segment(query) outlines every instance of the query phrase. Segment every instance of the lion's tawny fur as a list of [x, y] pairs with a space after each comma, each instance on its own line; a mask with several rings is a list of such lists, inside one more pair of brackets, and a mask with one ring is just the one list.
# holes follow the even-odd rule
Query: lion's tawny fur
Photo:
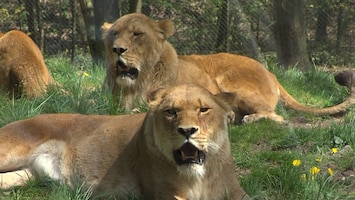
[[[71, 114], [44, 114], [25, 120], [10, 123], [0, 129], [0, 188], [10, 187], [12, 183], [17, 185], [27, 180], [28, 176], [17, 176], [12, 171], [24, 169], [28, 169], [34, 174], [44, 174], [53, 179], [60, 180], [73, 186], [76, 180], [86, 180], [86, 186], [92, 186], [95, 194], [102, 193], [107, 193], [121, 197], [127, 195], [149, 199], [187, 199], [191, 200], [224, 199], [247, 199], [248, 197], [240, 186], [235, 172], [228, 135], [228, 122], [233, 115], [229, 103], [235, 100], [235, 95], [230, 93], [224, 93], [213, 95], [204, 88], [193, 85], [182, 85], [171, 88], [157, 90], [149, 94], [148, 101], [150, 111], [146, 114], [107, 116]], [[185, 144], [191, 150], [180, 154], [191, 158], [198, 155], [188, 153], [194, 149], [202, 151], [205, 156], [200, 156], [196, 162], [204, 162], [199, 164], [190, 163], [186, 164], [179, 164], [174, 158], [173, 151], [182, 149]], [[196, 131], [188, 134], [181, 131], [192, 130]]]
[[30, 97], [35, 97], [39, 96], [45, 92], [49, 84], [56, 84], [45, 63], [41, 52], [37, 46], [28, 35], [18, 30], [13, 30], [4, 34], [0, 39], [0, 89], [11, 97], [19, 98], [23, 96]]
[[118, 96], [122, 94], [122, 105], [127, 111], [132, 110], [135, 99], [144, 99], [146, 92], [156, 87], [164, 87], [181, 83], [190, 83], [203, 86], [213, 93], [224, 92], [233, 92], [237, 94], [238, 98], [234, 105], [239, 116], [243, 118], [243, 122], [252, 122], [265, 117], [277, 121], [283, 121], [283, 117], [275, 113], [275, 108], [279, 100], [287, 107], [295, 110], [322, 115], [329, 115], [344, 111], [355, 102], [355, 93], [352, 92], [348, 99], [341, 104], [333, 107], [317, 109], [302, 105], [287, 92], [278, 81], [274, 74], [270, 72], [260, 63], [248, 57], [226, 53], [222, 53], [206, 55], [194, 55], [178, 56], [175, 50], [166, 39], [173, 34], [173, 23], [168, 20], [154, 21], [142, 14], [133, 13], [123, 16], [112, 24], [106, 23], [102, 26], [106, 48], [106, 77], [105, 84], [111, 87], [114, 95]]

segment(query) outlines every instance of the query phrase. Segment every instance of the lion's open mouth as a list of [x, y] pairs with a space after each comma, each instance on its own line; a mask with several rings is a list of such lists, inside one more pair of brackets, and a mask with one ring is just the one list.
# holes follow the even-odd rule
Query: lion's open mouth
[[130, 67], [126, 65], [123, 61], [119, 60], [117, 62], [118, 74], [116, 75], [124, 77], [128, 77], [133, 80], [137, 79], [138, 75], [139, 72], [137, 68], [133, 67]]
[[179, 148], [181, 149], [176, 150], [173, 152], [174, 158], [176, 162], [178, 165], [189, 164], [197, 164], [201, 165], [204, 163], [206, 156], [206, 154], [202, 151], [198, 149], [193, 145], [190, 143], [188, 142], [186, 143]]

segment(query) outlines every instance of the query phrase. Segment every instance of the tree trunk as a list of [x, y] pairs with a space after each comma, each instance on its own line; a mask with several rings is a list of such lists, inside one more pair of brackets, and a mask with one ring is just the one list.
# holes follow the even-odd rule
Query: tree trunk
[[70, 0], [70, 4], [72, 17], [71, 30], [72, 28], [71, 37], [71, 62], [73, 62], [75, 57], [75, 45], [76, 47], [75, 39], [77, 23], [77, 12], [76, 14], [77, 9], [76, 9], [77, 4], [77, 0]]
[[27, 20], [28, 32], [30, 35], [29, 35], [36, 44], [38, 42], [37, 37], [35, 33], [36, 33], [36, 17], [35, 12], [36, 14], [35, 7], [35, 2], [34, 4], [33, 0], [25, 0], [24, 3], [25, 9], [27, 12], [27, 17], [26, 15]]
[[43, 53], [44, 49], [44, 31], [43, 24], [42, 9], [41, 3], [37, 0], [33, 2], [35, 2], [36, 10], [37, 19], [38, 29], [37, 34], [38, 34], [36, 38], [37, 38], [37, 43], [39, 47], [39, 48]]
[[112, 23], [119, 17], [118, 13], [119, 13], [119, 0], [79, 0], [79, 2], [84, 19], [84, 23], [86, 28], [88, 45], [89, 45], [90, 51], [94, 64], [98, 64], [104, 61], [104, 45], [102, 40], [102, 36], [101, 27], [104, 22], [108, 22]]
[[142, 0], [130, 0], [129, 3], [129, 12], [132, 13], [141, 13], [142, 9]]
[[274, 31], [276, 43], [276, 47], [277, 57], [280, 65], [286, 68], [291, 67], [297, 67], [303, 70], [309, 70], [313, 69], [312, 65], [309, 58], [307, 50], [306, 37], [306, 32], [304, 16], [304, 0], [274, 0], [275, 12], [275, 17], [276, 21], [274, 27]]
[[329, 19], [328, 14], [329, 10], [329, 6], [327, 2], [323, 0], [319, 0], [318, 3], [317, 13], [316, 30], [316, 36], [315, 38], [316, 46], [321, 48], [318, 49], [322, 50], [324, 47], [326, 43], [328, 35], [327, 32], [327, 28]]
[[94, 51], [95, 53], [94, 62], [97, 63], [104, 61], [104, 53], [105, 49], [102, 36], [101, 26], [102, 26], [104, 22], [114, 22], [119, 17], [118, 14], [118, 1], [116, 0], [93, 0], [94, 4], [95, 28], [95, 38]]
[[227, 40], [229, 33], [230, 35], [229, 24], [229, 0], [223, 0], [219, 13], [218, 18], [218, 33], [216, 41], [215, 48], [218, 51], [229, 51], [229, 49], [227, 49]]
[[233, 14], [235, 21], [234, 25], [235, 23], [234, 29], [232, 33], [233, 40], [235, 43], [239, 42], [238, 48], [237, 50], [248, 56], [253, 58], [257, 60], [261, 60], [260, 51], [259, 51], [257, 42], [255, 38], [255, 36], [252, 30], [251, 24], [248, 19], [247, 16], [243, 10], [242, 2], [239, 0], [234, 1], [235, 5], [231, 6], [237, 8], [236, 10]]
[[342, 2], [341, 2], [338, 7], [337, 16], [337, 30], [336, 47], [336, 53], [339, 55], [341, 52], [341, 44], [343, 40], [345, 29], [345, 24], [343, 20], [344, 14], [344, 8]]
[[94, 58], [98, 56], [95, 55], [95, 34], [94, 17], [93, 4], [91, 0], [79, 0], [79, 4], [81, 9], [81, 14], [82, 12], [86, 33], [86, 39], [89, 47], [91, 58], [92, 56], [92, 58], [94, 62]]

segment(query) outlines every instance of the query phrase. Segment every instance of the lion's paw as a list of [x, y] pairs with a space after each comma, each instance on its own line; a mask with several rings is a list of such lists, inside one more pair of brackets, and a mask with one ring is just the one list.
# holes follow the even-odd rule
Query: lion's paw
[[249, 115], [245, 115], [242, 120], [242, 123], [250, 123], [256, 120], [251, 116]]

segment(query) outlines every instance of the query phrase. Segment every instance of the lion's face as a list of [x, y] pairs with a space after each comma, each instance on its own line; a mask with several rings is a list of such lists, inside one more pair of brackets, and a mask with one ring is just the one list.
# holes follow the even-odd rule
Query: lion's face
[[206, 161], [218, 155], [221, 147], [228, 139], [228, 128], [227, 124], [232, 114], [229, 104], [234, 101], [236, 95], [229, 93], [222, 93], [217, 95], [213, 95], [204, 88], [192, 85], [185, 85], [182, 87], [174, 87], [167, 89], [163, 89], [159, 90], [148, 97], [148, 101], [154, 117], [154, 127], [160, 127], [154, 130], [154, 138], [155, 144], [165, 157], [177, 166], [179, 172], [191, 177], [202, 177], [205, 172]]
[[162, 20], [158, 22], [154, 22], [144, 15], [135, 13], [133, 14], [125, 15], [112, 24], [105, 23], [102, 27], [106, 48], [108, 66], [112, 68], [114, 74], [116, 72], [116, 82], [119, 84], [128, 85], [132, 85], [139, 79], [144, 80], [144, 74], [149, 73], [158, 61], [163, 50], [163, 45], [167, 38], [173, 34], [174, 30], [173, 23], [169, 20]]

